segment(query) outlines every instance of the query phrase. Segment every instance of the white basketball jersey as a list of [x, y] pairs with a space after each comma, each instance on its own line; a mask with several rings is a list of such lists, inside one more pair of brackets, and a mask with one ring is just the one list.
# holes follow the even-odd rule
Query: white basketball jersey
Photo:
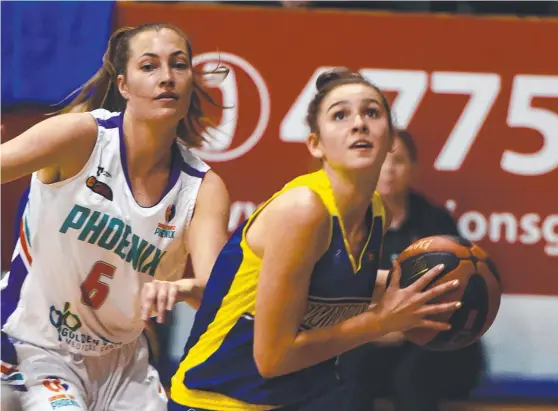
[[91, 112], [98, 122], [97, 141], [89, 160], [80, 172], [69, 180], [47, 185], [42, 183], [34, 172], [31, 181], [29, 200], [22, 219], [20, 237], [13, 255], [10, 273], [2, 281], [3, 295], [12, 297], [14, 307], [10, 308], [3, 302], [3, 331], [13, 338], [47, 348], [66, 348], [73, 352], [88, 355], [100, 355], [136, 339], [145, 327], [140, 317], [139, 297], [143, 284], [153, 279], [178, 280], [184, 272], [188, 252], [187, 235], [202, 178], [210, 168], [180, 144], [175, 143], [169, 183], [160, 202], [152, 207], [142, 207], [134, 200], [127, 171], [126, 150], [122, 132], [122, 113], [112, 113], [102, 109]]

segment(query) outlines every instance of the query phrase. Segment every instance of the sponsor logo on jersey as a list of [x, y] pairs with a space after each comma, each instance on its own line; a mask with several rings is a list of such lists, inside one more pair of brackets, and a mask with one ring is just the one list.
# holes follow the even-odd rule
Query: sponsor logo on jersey
[[71, 307], [69, 302], [65, 302], [62, 311], [53, 305], [50, 306], [49, 319], [50, 323], [55, 327], [58, 333], [58, 340], [65, 343], [75, 349], [83, 352], [92, 351], [98, 351], [100, 352], [109, 351], [123, 344], [120, 343], [113, 343], [101, 337], [93, 337], [80, 331], [82, 323], [78, 315], [71, 312]]
[[86, 181], [86, 186], [92, 191], [97, 194], [98, 194], [111, 201], [113, 200], [113, 194], [111, 188], [105, 183], [100, 181], [94, 176], [89, 176]]
[[59, 232], [65, 234], [70, 230], [79, 230], [78, 240], [94, 244], [106, 250], [111, 250], [124, 261], [131, 264], [134, 270], [154, 276], [157, 268], [165, 253], [154, 245], [134, 234], [131, 227], [118, 218], [76, 204], [71, 210], [62, 225]]
[[97, 167], [97, 171], [96, 173], [97, 177], [100, 177], [101, 175], [108, 178], [112, 178], [112, 175], [107, 171], [106, 171], [104, 167], [100, 166]]
[[174, 238], [176, 226], [169, 224], [176, 214], [176, 208], [174, 204], [170, 204], [167, 208], [165, 212], [165, 220], [167, 224], [159, 223], [154, 233], [156, 235], [163, 238]]

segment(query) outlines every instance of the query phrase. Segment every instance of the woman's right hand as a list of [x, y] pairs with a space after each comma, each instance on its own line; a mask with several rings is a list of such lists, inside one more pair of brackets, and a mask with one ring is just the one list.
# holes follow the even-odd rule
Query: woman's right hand
[[396, 260], [392, 270], [391, 281], [380, 301], [371, 310], [379, 321], [383, 335], [392, 332], [403, 332], [413, 328], [420, 327], [443, 331], [450, 329], [450, 325], [444, 322], [435, 321], [425, 317], [432, 315], [455, 311], [461, 306], [460, 302], [428, 304], [431, 300], [454, 289], [459, 285], [458, 280], [441, 284], [428, 290], [424, 290], [428, 284], [436, 278], [443, 270], [443, 265], [435, 266], [414, 283], [405, 288], [400, 288], [401, 268]]

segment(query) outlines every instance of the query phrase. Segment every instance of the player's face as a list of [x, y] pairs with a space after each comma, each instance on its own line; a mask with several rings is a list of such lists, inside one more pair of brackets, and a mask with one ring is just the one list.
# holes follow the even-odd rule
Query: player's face
[[130, 55], [127, 67], [126, 76], [119, 76], [119, 86], [123, 95], [127, 100], [127, 106], [137, 116], [149, 120], [164, 119], [177, 121], [185, 116], [190, 104], [194, 80], [187, 49], [186, 41], [177, 33], [170, 29], [162, 29], [158, 31], [150, 30], [139, 33], [130, 40]]
[[382, 167], [377, 187], [379, 192], [386, 197], [404, 194], [409, 190], [414, 172], [414, 164], [406, 147], [400, 138], [396, 138], [393, 152], [388, 153]]
[[374, 88], [364, 84], [350, 84], [340, 86], [331, 91], [322, 101], [318, 115], [319, 137], [315, 148], [310, 143], [310, 149], [313, 155], [324, 159], [334, 167], [350, 170], [367, 169], [373, 166], [379, 168], [392, 144], [392, 138], [390, 134], [388, 116], [380, 95]]

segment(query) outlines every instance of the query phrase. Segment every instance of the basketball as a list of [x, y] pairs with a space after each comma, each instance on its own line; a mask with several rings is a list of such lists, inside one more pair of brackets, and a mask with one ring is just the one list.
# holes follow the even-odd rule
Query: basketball
[[448, 236], [433, 236], [418, 240], [405, 249], [397, 258], [401, 268], [400, 288], [405, 288], [413, 283], [430, 269], [440, 264], [444, 264], [444, 270], [426, 288], [430, 288], [448, 281], [459, 280], [461, 285], [457, 288], [431, 301], [437, 303], [460, 301], [463, 305], [455, 312], [430, 316], [429, 319], [447, 322], [453, 327], [447, 331], [440, 331], [423, 328], [415, 328], [404, 332], [408, 340], [427, 349], [440, 351], [455, 350], [470, 345], [481, 337], [489, 328], [495, 320], [501, 301], [501, 280], [493, 263], [485, 251], [478, 246], [460, 237]]

